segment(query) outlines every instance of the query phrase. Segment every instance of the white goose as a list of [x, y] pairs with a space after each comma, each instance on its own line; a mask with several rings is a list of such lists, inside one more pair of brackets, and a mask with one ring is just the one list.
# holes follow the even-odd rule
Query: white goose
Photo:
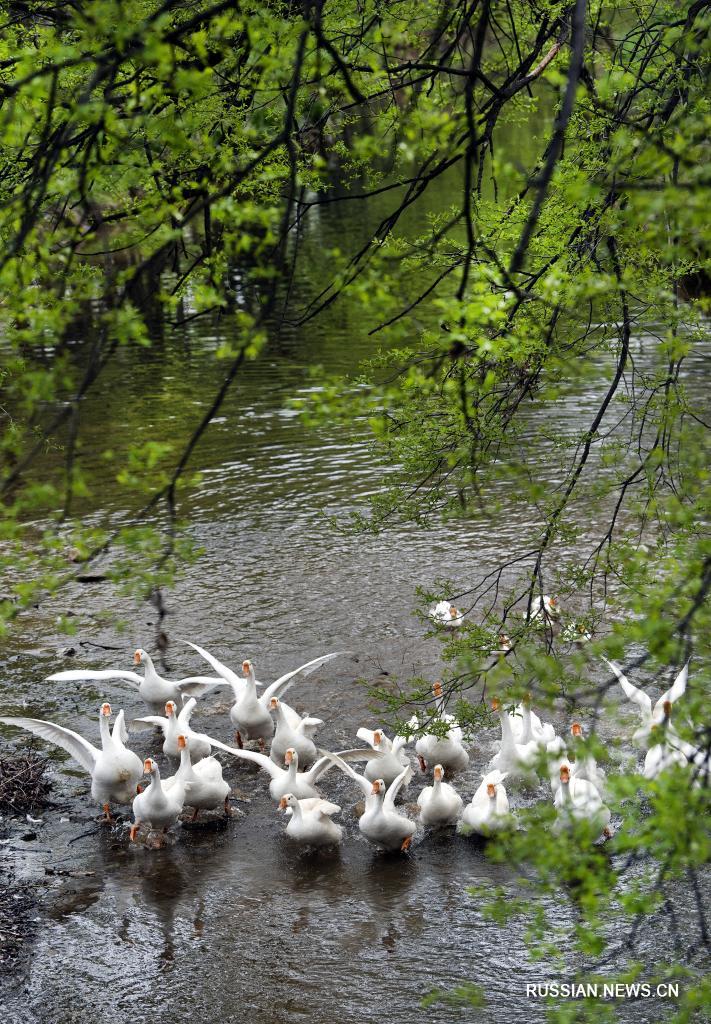
[[177, 781], [168, 789], [163, 787], [158, 766], [151, 758], [146, 758], [143, 765], [144, 773], [150, 775], [150, 783], [144, 790], [138, 793], [133, 800], [133, 811], [134, 821], [130, 829], [130, 840], [134, 841], [142, 823], [146, 823], [155, 829], [159, 829], [166, 833], [170, 827], [178, 821], [184, 805], [185, 797], [185, 787], [182, 781]]
[[204, 757], [193, 766], [190, 758], [189, 747], [189, 737], [178, 735], [178, 747], [180, 754], [180, 765], [175, 775], [163, 781], [163, 788], [167, 793], [176, 785], [182, 786], [185, 792], [184, 803], [194, 809], [193, 820], [197, 819], [200, 810], [214, 810], [223, 806], [225, 814], [229, 815], [229, 795], [232, 787], [224, 780], [221, 763], [213, 756]]
[[643, 691], [631, 684], [619, 668], [614, 663], [603, 658], [618, 680], [625, 694], [638, 708], [642, 724], [633, 735], [633, 739], [639, 742], [645, 741], [649, 736], [652, 725], [661, 725], [664, 719], [664, 706], [666, 702], [673, 704], [685, 693], [688, 679], [688, 660], [671, 686], [657, 701], [653, 707], [651, 698]]
[[151, 708], [157, 710], [170, 700], [180, 704], [184, 696], [191, 695], [199, 696], [217, 687], [224, 686], [225, 682], [220, 678], [201, 676], [193, 676], [178, 680], [169, 680], [159, 675], [149, 654], [145, 650], [138, 648], [134, 654], [135, 665], [144, 664], [145, 672], [143, 676], [135, 672], [115, 669], [101, 670], [73, 670], [56, 673], [47, 677], [49, 681], [68, 681], [120, 679], [128, 682]]
[[557, 736], [546, 746], [547, 754], [547, 768], [552, 792], [555, 795], [560, 787], [560, 768], [565, 767], [572, 773], [574, 766], [574, 761], [569, 757], [567, 746], [563, 737]]
[[547, 595], [542, 596], [537, 596], [531, 601], [530, 621], [537, 620], [541, 620], [546, 623], [560, 619], [560, 608], [558, 598]]
[[318, 751], [312, 738], [316, 731], [324, 722], [320, 719], [306, 716], [301, 717], [291, 708], [279, 700], [276, 696], [272, 696], [270, 702], [270, 710], [275, 713], [276, 726], [270, 749], [270, 758], [278, 764], [283, 762], [287, 749], [295, 749], [302, 767], [308, 767], [317, 759]]
[[[286, 750], [284, 759], [285, 769], [278, 765], [268, 755], [254, 751], [233, 748], [211, 738], [212, 745], [241, 759], [254, 763], [270, 775], [269, 793], [277, 803], [286, 793], [292, 793], [297, 799], [318, 798], [322, 797], [316, 785], [323, 775], [333, 767], [333, 763], [328, 756], [323, 756], [307, 771], [299, 771], [299, 755], [293, 747]], [[351, 751], [343, 751], [340, 756], [349, 756]]]
[[286, 834], [300, 844], [316, 847], [336, 845], [341, 844], [343, 829], [331, 820], [331, 816], [341, 812], [340, 806], [320, 798], [299, 799], [293, 793], [288, 793], [281, 797], [279, 806], [291, 816], [286, 829]]
[[420, 819], [424, 825], [441, 826], [456, 822], [464, 804], [461, 797], [452, 786], [443, 781], [444, 770], [440, 764], [434, 766], [433, 779], [433, 785], [424, 787], [418, 796], [417, 803], [420, 809]]
[[460, 610], [448, 601], [442, 600], [429, 610], [429, 616], [436, 624], [451, 629], [458, 628], [464, 623], [464, 615]]
[[661, 773], [675, 765], [685, 768], [689, 762], [683, 750], [677, 745], [678, 739], [673, 732], [670, 736], [670, 720], [673, 704], [669, 701], [664, 701], [663, 706], [664, 717], [661, 724], [651, 723], [649, 737], [651, 744], [646, 754], [643, 771], [644, 777], [650, 780], [656, 779]]
[[180, 758], [180, 750], [178, 742], [179, 735], [185, 736], [189, 741], [189, 752], [191, 760], [195, 762], [211, 755], [211, 740], [205, 733], [198, 733], [190, 728], [190, 719], [196, 703], [195, 698], [190, 698], [178, 715], [176, 702], [169, 700], [165, 705], [166, 717], [156, 716], [145, 716], [132, 720], [130, 724], [131, 729], [145, 729], [155, 726], [161, 729], [164, 737], [163, 752], [167, 757]]
[[463, 810], [459, 831], [464, 834], [472, 832], [485, 836], [512, 828], [515, 822], [510, 813], [508, 796], [502, 784], [507, 775], [495, 769], [483, 777], [482, 781], [470, 802]]
[[555, 806], [559, 813], [557, 828], [559, 829], [571, 818], [577, 821], [587, 821], [596, 833], [596, 839], [601, 833], [608, 839], [611, 834], [609, 827], [611, 815], [609, 808], [605, 805], [596, 787], [588, 781], [572, 777], [570, 771], [565, 765], [560, 770], [560, 786], [554, 800]]
[[392, 741], [387, 737], [382, 729], [372, 731], [365, 728], [359, 728], [356, 734], [358, 738], [369, 744], [372, 749], [372, 754], [366, 754], [367, 762], [364, 769], [364, 777], [372, 782], [377, 778], [382, 778], [388, 787], [410, 762], [404, 749], [408, 741], [406, 737], [396, 736]]
[[[281, 697], [293, 683], [298, 675], [309, 675], [323, 665], [335, 658], [351, 652], [334, 652], [314, 659], [283, 675], [268, 686], [259, 697], [255, 689], [260, 685], [256, 679], [252, 662], [246, 659], [241, 666], [246, 677], [242, 680], [231, 670], [203, 648], [188, 642], [199, 653], [206, 659], [224, 680], [232, 686], [235, 698], [235, 702], [229, 714], [236, 730], [236, 739], [238, 746], [242, 746], [244, 740], [258, 740], [263, 748], [264, 741], [270, 739], [274, 732], [274, 724], [270, 714], [270, 704], [272, 697]], [[288, 705], [283, 705], [286, 714], [298, 717]]]
[[[437, 710], [436, 719], [446, 724], [448, 728], [445, 736], [441, 737], [434, 734], [424, 734], [417, 739], [415, 747], [421, 770], [425, 773], [428, 763], [437, 763], [453, 771], [466, 769], [470, 759], [462, 744], [463, 734], [454, 717], [446, 712], [441, 681], [433, 685], [433, 693]], [[418, 728], [420, 724], [418, 716], [413, 716], [408, 723], [411, 728]]]
[[597, 788], [600, 794], [604, 794], [606, 780], [605, 773], [597, 764], [595, 757], [589, 752], [584, 750], [580, 752], [576, 749], [584, 739], [582, 725], [578, 722], [573, 722], [571, 728], [571, 734], [573, 738], [573, 746], [574, 760], [571, 767], [572, 775], [577, 779], [581, 779], [589, 782]]
[[531, 782], [535, 781], [536, 775], [536, 763], [541, 750], [535, 739], [523, 744], [516, 742], [512, 729], [510, 717], [503, 708], [501, 702], [498, 698], [493, 698], [492, 703], [492, 708], [498, 715], [501, 727], [501, 743], [499, 751], [494, 756], [491, 761], [491, 767], [496, 768], [512, 777]]
[[412, 768], [407, 766], [388, 788], [381, 779], [370, 782], [354, 770], [342, 759], [334, 754], [328, 754], [331, 760], [358, 785], [365, 798], [365, 809], [359, 820], [360, 831], [367, 840], [381, 849], [406, 851], [410, 847], [416, 827], [412, 821], [395, 811], [395, 799], [402, 788], [411, 778]]
[[515, 709], [511, 718], [512, 732], [516, 741], [523, 744], [535, 741], [538, 746], [545, 748], [556, 736], [554, 727], [549, 723], [543, 723], [539, 717], [531, 710], [531, 695], [527, 694]]
[[125, 730], [123, 723], [123, 712], [119, 712], [112, 735], [109, 726], [111, 705], [105, 702], [101, 707], [99, 717], [101, 748], [96, 747], [75, 731], [44, 720], [20, 717], [1, 717], [0, 722], [24, 729], [67, 751], [92, 777], [91, 792], [92, 798], [101, 805], [104, 812], [104, 820], [111, 821], [110, 803], [130, 804], [135, 794], [137, 784], [143, 776], [143, 764], [138, 756], [124, 745], [123, 737]]

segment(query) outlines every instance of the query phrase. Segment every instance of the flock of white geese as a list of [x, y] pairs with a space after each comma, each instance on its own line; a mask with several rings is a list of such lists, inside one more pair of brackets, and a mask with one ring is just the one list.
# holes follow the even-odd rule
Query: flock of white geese
[[[459, 724], [446, 710], [442, 684], [434, 683], [432, 705], [425, 720], [417, 716], [410, 720], [411, 734], [389, 738], [382, 728], [356, 730], [362, 746], [336, 753], [319, 750], [313, 738], [322, 720], [301, 715], [281, 699], [294, 682], [348, 652], [333, 652], [307, 662], [267, 685], [258, 682], [251, 661], [243, 661], [241, 676], [197, 644], [189, 644], [218, 674], [173, 680], [160, 676], [145, 649], [135, 651], [134, 662], [144, 667], [144, 675], [119, 669], [62, 671], [47, 678], [52, 681], [124, 681], [133, 687], [152, 712], [127, 723], [121, 709], [110, 727], [111, 705], [103, 702], [99, 712], [100, 748], [73, 730], [42, 719], [0, 716], [0, 722], [22, 728], [67, 751], [91, 777], [91, 794], [111, 823], [113, 804], [132, 804], [131, 841], [142, 835], [148, 846], [159, 846], [189, 807], [194, 821], [200, 811], [229, 811], [230, 789], [213, 749], [256, 764], [269, 776], [269, 794], [288, 817], [286, 833], [296, 842], [312, 848], [340, 844], [344, 830], [332, 819], [342, 808], [322, 796], [319, 786], [328, 771], [338, 767], [362, 794], [365, 808], [358, 821], [361, 834], [379, 849], [407, 851], [418, 826], [395, 801], [414, 777], [408, 747], [413, 743], [422, 773], [432, 771], [432, 780], [417, 796], [418, 817], [423, 826], [436, 827], [456, 824], [460, 832], [486, 836], [517, 826], [504, 784], [537, 784], [540, 776], [548, 774], [560, 828], [572, 819], [589, 821], [594, 838], [610, 836], [610, 811], [605, 802], [605, 775], [584, 745], [582, 725], [575, 721], [566, 739], [536, 715], [527, 699], [508, 711], [497, 698], [491, 702], [501, 726], [501, 742], [467, 805], [448, 778], [467, 767], [470, 759]], [[654, 706], [646, 693], [631, 684], [616, 665], [607, 662], [642, 718], [633, 738], [647, 748], [643, 772], [650, 779], [674, 765], [702, 767], [701, 752], [678, 737], [670, 722], [672, 705], [686, 692], [688, 663]], [[191, 729], [191, 717], [198, 697], [220, 687], [230, 687], [235, 699], [230, 711], [236, 747]], [[130, 730], [160, 729], [165, 759], [180, 763], [172, 776], [164, 778], [154, 757], [142, 760], [127, 746]], [[352, 766], [364, 763], [362, 773]]]

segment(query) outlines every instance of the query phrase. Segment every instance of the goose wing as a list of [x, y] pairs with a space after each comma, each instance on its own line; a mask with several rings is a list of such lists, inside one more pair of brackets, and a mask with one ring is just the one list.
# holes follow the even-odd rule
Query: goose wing
[[668, 701], [673, 703], [681, 697], [685, 693], [688, 680], [688, 673], [689, 663], [688, 660], [677, 676], [673, 684], [658, 700], [654, 708], [655, 721], [658, 716], [663, 717], [663, 704]]
[[93, 680], [121, 679], [128, 682], [137, 690], [143, 681], [142, 677], [136, 673], [131, 671], [108, 669], [110, 670], [79, 670], [63, 671], [46, 677], [48, 681], [70, 681]]
[[[309, 784], [313, 784], [328, 771], [335, 766], [335, 762], [332, 758], [330, 752], [323, 751], [321, 756], [304, 775], [305, 779]], [[336, 752], [338, 757], [347, 762], [369, 760], [374, 757], [380, 757], [385, 755], [376, 753], [369, 748], [356, 748]]]
[[127, 743], [129, 738], [127, 728], [125, 722], [125, 714], [123, 709], [120, 709], [116, 717], [112, 731], [112, 738], [123, 745]]
[[393, 781], [386, 791], [383, 803], [383, 811], [387, 810], [394, 811], [395, 799], [402, 788], [409, 783], [413, 773], [411, 766], [407, 765], [403, 770]]
[[145, 731], [154, 726], [160, 728], [165, 735], [168, 719], [163, 717], [151, 715], [134, 719], [129, 722], [129, 730], [136, 731]]
[[200, 676], [194, 676], [179, 680], [175, 684], [182, 696], [201, 696], [213, 689], [220, 687], [232, 686], [230, 682], [223, 678]]
[[344, 760], [339, 755], [332, 753], [325, 753], [324, 756], [340, 769], [343, 773], [350, 777], [358, 785], [365, 796], [369, 796], [372, 790], [372, 785], [365, 777], [360, 775]]
[[335, 658], [352, 653], [348, 651], [340, 651], [327, 654], [314, 659], [304, 664], [280, 677], [269, 685], [260, 699], [267, 705], [272, 696], [280, 697], [292, 684], [296, 676], [301, 673], [308, 675], [317, 670], [319, 667]]
[[0, 717], [0, 722], [9, 725], [13, 725], [26, 730], [65, 750], [89, 773], [93, 772], [100, 751], [80, 735], [72, 730], [44, 720], [18, 717]]
[[[215, 670], [221, 678], [231, 685], [236, 698], [240, 696], [244, 687], [245, 682], [243, 678], [239, 677], [234, 671], [224, 664], [202, 647], [189, 641], [183, 640], [182, 642], [190, 646], [206, 660]], [[190, 683], [191, 681], [202, 682], [209, 681], [211, 677], [190, 677], [189, 679], [183, 680], [180, 683]], [[217, 685], [213, 679], [212, 685]]]
[[650, 697], [643, 691], [639, 689], [629, 682], [625, 676], [615, 664], [603, 658], [605, 662], [613, 672], [617, 678], [628, 699], [634, 703], [639, 707], [642, 718], [645, 723], [651, 718], [652, 712], [652, 706]]
[[319, 727], [325, 723], [319, 718], [304, 716], [306, 717], [301, 718], [297, 731], [306, 737], [312, 739]]
[[241, 759], [255, 763], [263, 770], [267, 771], [273, 779], [279, 779], [283, 773], [283, 769], [273, 762], [270, 757], [261, 753], [254, 751], [234, 748], [221, 742], [209, 737], [209, 741], [212, 746], [217, 748]]

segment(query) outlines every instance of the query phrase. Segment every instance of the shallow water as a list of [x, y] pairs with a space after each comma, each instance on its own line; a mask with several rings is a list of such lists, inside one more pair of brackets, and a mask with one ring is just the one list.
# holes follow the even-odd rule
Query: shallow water
[[[40, 1024], [136, 1019], [163, 1022], [186, 1014], [220, 1022], [251, 1020], [257, 1024], [374, 1022], [407, 1016], [430, 989], [474, 981], [486, 990], [486, 1007], [476, 1010], [435, 1003], [426, 1013], [433, 1022], [542, 1020], [543, 1008], [526, 997], [526, 983], [550, 980], [550, 969], [527, 959], [522, 922], [503, 929], [484, 920], [467, 884], [515, 884], [509, 869], [488, 862], [481, 843], [451, 834], [421, 836], [409, 857], [376, 854], [359, 836], [353, 805], [357, 797], [344, 779], [332, 775], [322, 787], [342, 805], [346, 837], [341, 852], [313, 857], [293, 850], [260, 775], [224, 760], [240, 812], [223, 826], [183, 830], [165, 852], [129, 847], [125, 836], [94, 829], [84, 778], [58, 767], [56, 773], [57, 806], [46, 809], [41, 826], [9, 822], [1, 855], [25, 877], [37, 880], [38, 932], [31, 956], [10, 985], [4, 1021]], [[422, 531], [405, 524], [380, 537], [346, 536], [331, 529], [323, 512], [347, 512], [382, 485], [383, 469], [374, 463], [362, 439], [340, 428], [309, 433], [284, 404], [312, 386], [308, 367], [317, 362], [334, 371], [353, 369], [370, 345], [336, 307], [324, 320], [299, 332], [284, 330], [260, 359], [245, 369], [197, 453], [203, 480], [189, 495], [191, 531], [205, 552], [168, 595], [167, 634], [197, 640], [232, 664], [250, 655], [265, 680], [329, 649], [355, 653], [294, 687], [289, 700], [326, 721], [318, 741], [332, 749], [353, 746], [358, 725], [379, 723], [356, 679], [389, 683], [420, 673], [434, 680], [441, 671], [440, 646], [416, 614], [415, 587], [448, 577], [463, 591], [518, 542], [531, 521], [520, 507], [497, 524], [458, 523]], [[119, 684], [98, 688], [44, 683], [47, 673], [73, 666], [130, 668], [135, 646], [151, 648], [155, 614], [148, 605], [136, 607], [100, 587], [77, 587], [27, 616], [6, 651], [3, 708], [50, 718], [95, 736], [95, 710], [105, 696], [132, 716], [143, 709]], [[135, 436], [148, 438], [159, 423], [174, 422], [177, 437], [188, 436], [224, 370], [196, 353], [219, 339], [195, 325], [146, 353], [122, 352], [82, 414], [97, 440], [109, 429], [116, 452]], [[603, 382], [566, 394], [555, 406], [560, 431], [587, 427]], [[470, 769], [456, 784], [469, 797], [493, 749], [493, 730], [476, 739]], [[196, 726], [229, 741], [229, 721], [212, 696], [199, 705]], [[668, 956], [666, 931], [656, 926], [641, 934], [640, 951], [650, 964]], [[319, 235], [324, 245], [355, 225], [336, 206], [321, 215]], [[198, 657], [173, 641], [167, 658], [176, 674], [205, 671]], [[623, 1019], [647, 1021], [663, 1016], [662, 1003], [626, 1005]], [[708, 352], [691, 357], [686, 372], [701, 387], [709, 375]], [[78, 635], [69, 639], [56, 632], [55, 617], [65, 610], [77, 615]], [[119, 517], [120, 494], [108, 484], [101, 502]], [[125, 629], [95, 618], [112, 607]], [[551, 906], [556, 926], [568, 925], [567, 911]], [[155, 753], [145, 735], [138, 735], [138, 751]], [[648, 346], [638, 337], [635, 354], [643, 364]], [[44, 875], [45, 867], [89, 875]], [[304, 302], [316, 283], [300, 281]], [[88, 501], [84, 513], [100, 518], [98, 506]], [[94, 456], [90, 442], [82, 456], [89, 464]], [[29, 828], [37, 839], [22, 841]]]

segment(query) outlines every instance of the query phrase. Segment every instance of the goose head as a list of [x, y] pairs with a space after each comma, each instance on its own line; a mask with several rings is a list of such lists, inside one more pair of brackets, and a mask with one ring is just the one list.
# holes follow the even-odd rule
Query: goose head
[[254, 679], [254, 668], [252, 663], [250, 659], [245, 659], [242, 664], [242, 670], [244, 678], [252, 680]]
[[499, 713], [501, 710], [501, 702], [498, 697], [494, 697], [491, 702], [491, 708], [495, 713]]
[[373, 781], [371, 789], [371, 794], [381, 798], [385, 795], [385, 791], [386, 789], [385, 785], [384, 780], [378, 779]]
[[298, 756], [297, 751], [293, 748], [288, 748], [285, 753], [285, 764], [288, 768], [293, 766], [294, 771], [298, 771]]
[[432, 690], [434, 696], [438, 698], [442, 697], [443, 691], [442, 685], [439, 681], [434, 683]]
[[298, 803], [297, 799], [292, 793], [288, 793], [283, 795], [279, 803], [279, 808], [285, 811], [289, 808], [293, 809]]
[[382, 730], [378, 729], [373, 732], [373, 747], [378, 747], [382, 744], [383, 736]]
[[141, 648], [135, 650], [133, 657], [134, 664], [139, 665], [144, 663], [148, 666], [152, 665], [152, 660], [146, 651]]
[[165, 703], [165, 712], [166, 716], [170, 719], [175, 715], [177, 710], [177, 706], [175, 701], [170, 700]]
[[188, 748], [188, 742], [187, 737], [183, 735], [179, 735], [177, 739], [177, 746], [180, 752], [181, 751]]
[[442, 783], [444, 775], [444, 771], [442, 765], [438, 764], [434, 766], [433, 774], [435, 783]]
[[274, 696], [270, 699], [269, 708], [270, 711], [276, 711], [280, 706], [280, 700]]
[[582, 727], [580, 723], [574, 722], [571, 727], [571, 732], [574, 737], [578, 738], [582, 738], [583, 734]]
[[105, 718], [111, 717], [112, 711], [111, 706], [108, 702], [104, 702], [101, 706], [100, 711], [100, 715]]
[[496, 785], [492, 783], [487, 783], [487, 794], [490, 799], [494, 799], [496, 796]]
[[152, 758], [148, 757], [144, 761], [143, 767], [144, 771], [144, 775], [153, 775], [157, 770], [157, 766], [155, 761]]
[[570, 768], [566, 765], [561, 765], [560, 770], [560, 780], [561, 784], [567, 786], [570, 780]]

